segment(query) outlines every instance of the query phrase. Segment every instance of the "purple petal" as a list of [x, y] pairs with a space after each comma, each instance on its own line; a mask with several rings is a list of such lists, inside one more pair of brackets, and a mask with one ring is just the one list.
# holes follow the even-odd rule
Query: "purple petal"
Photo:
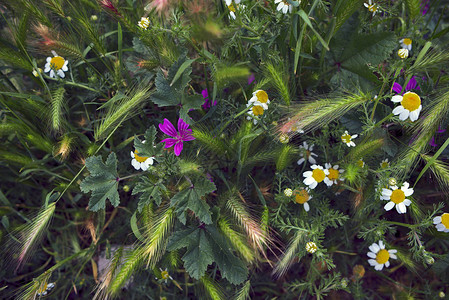
[[447, 130], [446, 129], [442, 129], [439, 125], [437, 132], [438, 133], [443, 133]]
[[173, 146], [177, 141], [178, 143], [178, 140], [177, 139], [169, 138], [168, 138], [163, 140], [162, 139], [161, 143], [164, 142], [166, 143], [165, 148], [169, 148]]
[[435, 142], [435, 138], [433, 136], [429, 143], [432, 147], [437, 147], [438, 146]]
[[413, 76], [409, 81], [407, 84], [406, 89], [406, 91], [415, 90], [413, 89], [420, 90], [420, 88], [417, 83], [415, 76]]
[[197, 139], [194, 137], [189, 133], [189, 134], [184, 135], [181, 137], [182, 141], [191, 141]]
[[248, 85], [250, 85], [255, 79], [255, 75], [253, 74], [251, 74], [248, 78]]
[[183, 148], [183, 143], [184, 142], [180, 141], [174, 146], [174, 152], [176, 156], [179, 156]]
[[183, 136], [189, 132], [193, 131], [192, 130], [187, 128], [190, 126], [182, 120], [184, 119], [179, 118], [178, 123], [178, 130], [181, 136]]
[[177, 136], [177, 132], [174, 126], [173, 125], [168, 119], [164, 119], [163, 124], [159, 124], [159, 127], [161, 131], [170, 136], [175, 137]]
[[208, 98], [208, 93], [207, 89], [203, 89], [205, 90], [202, 90], [201, 95], [202, 93], [203, 98], [206, 99]]
[[393, 85], [392, 90], [399, 94], [400, 94], [402, 90], [402, 86], [399, 84], [395, 82]]

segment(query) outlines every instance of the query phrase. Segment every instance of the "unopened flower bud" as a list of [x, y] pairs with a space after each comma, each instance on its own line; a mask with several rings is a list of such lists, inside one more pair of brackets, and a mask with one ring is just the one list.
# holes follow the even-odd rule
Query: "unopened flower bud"
[[279, 139], [281, 143], [285, 144], [289, 142], [289, 138], [287, 134], [282, 134]]
[[397, 180], [395, 178], [391, 177], [390, 179], [389, 177], [389, 184], [390, 186], [394, 186], [397, 185]]
[[310, 253], [315, 253], [317, 250], [317, 245], [313, 242], [308, 242], [305, 247], [306, 251]]
[[293, 193], [292, 189], [288, 188], [284, 190], [284, 192], [285, 196], [290, 197], [291, 197]]
[[123, 191], [125, 192], [129, 192], [130, 191], [130, 187], [128, 185], [124, 185], [123, 187]]

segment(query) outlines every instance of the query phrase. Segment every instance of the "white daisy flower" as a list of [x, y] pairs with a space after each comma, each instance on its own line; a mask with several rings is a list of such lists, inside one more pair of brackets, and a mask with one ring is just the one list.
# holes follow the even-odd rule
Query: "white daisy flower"
[[343, 181], [344, 180], [343, 177], [342, 177], [339, 175], [345, 171], [343, 169], [339, 169], [339, 165], [335, 165], [333, 166], [329, 163], [325, 163], [325, 167], [329, 173], [324, 180], [325, 184], [329, 187], [333, 185], [338, 183], [337, 180]]
[[66, 60], [60, 56], [59, 57], [55, 51], [51, 51], [54, 57], [47, 57], [44, 71], [45, 73], [50, 72], [49, 76], [52, 78], [56, 78], [56, 73], [60, 78], [64, 78], [65, 77], [65, 73], [64, 72], [68, 71], [68, 60]]
[[242, 0], [233, 0], [235, 1], [229, 0], [225, 0], [225, 3], [229, 10], [229, 14], [230, 18], [234, 19], [235, 21], [236, 17], [235, 13], [236, 11], [236, 5], [235, 7], [234, 2], [237, 6], [241, 1]]
[[380, 167], [383, 169], [385, 169], [389, 167], [390, 165], [388, 158], [386, 158], [380, 163]]
[[[138, 153], [136, 149], [134, 153], [133, 151], [130, 152], [132, 159], [131, 163], [133, 167], [137, 170], [142, 169], [142, 171], [146, 171], [149, 167], [151, 165], [153, 165], [154, 161], [154, 157], [142, 157], [137, 154]], [[144, 140], [143, 143], [145, 142]]]
[[412, 40], [409, 38], [406, 38], [402, 39], [398, 42], [400, 43], [402, 48], [407, 50], [410, 51], [412, 50]]
[[376, 12], [380, 12], [379, 8], [377, 6], [374, 2], [371, 1], [373, 0], [368, 0], [368, 3], [364, 3], [364, 5], [369, 11], [373, 13], [373, 17], [376, 13]]
[[168, 280], [168, 279], [173, 280], [173, 279], [170, 275], [167, 270], [167, 268], [164, 270], [163, 270], [160, 268], [159, 268], [161, 272], [161, 280], [165, 282], [166, 284]]
[[308, 242], [305, 247], [306, 251], [312, 254], [316, 252], [317, 250], [317, 245], [313, 242]]
[[399, 120], [403, 121], [409, 118], [412, 122], [418, 120], [419, 114], [422, 109], [421, 100], [418, 94], [412, 92], [408, 92], [403, 95], [396, 95], [392, 97], [391, 101], [396, 103], [400, 102], [402, 105], [398, 106], [392, 111], [394, 115], [399, 115]]
[[391, 189], [383, 188], [382, 191], [382, 195], [381, 200], [391, 201], [384, 206], [384, 209], [387, 211], [391, 210], [396, 205], [396, 209], [399, 214], [406, 213], [406, 206], [409, 206], [411, 204], [411, 200], [405, 198], [412, 195], [414, 191], [412, 188], [409, 188], [409, 183], [404, 182], [400, 190], [397, 186], [390, 186]]
[[264, 90], [255, 90], [257, 91], [253, 92], [252, 97], [248, 102], [248, 104], [260, 105], [261, 106], [266, 110], [268, 109], [268, 104], [270, 104], [270, 101], [267, 94]]
[[255, 117], [253, 116], [260, 118], [262, 117], [265, 109], [264, 108], [261, 104], [257, 103], [256, 102], [253, 106], [253, 103], [247, 103], [246, 107], [247, 106], [248, 107], [252, 106], [250, 110], [247, 112], [248, 116], [247, 115], [247, 120], [249, 120], [253, 119], [253, 123], [256, 124], [258, 123], [258, 120], [252, 117]]
[[380, 271], [382, 270], [384, 266], [389, 267], [390, 265], [389, 260], [390, 258], [394, 259], [398, 259], [395, 253], [397, 253], [397, 250], [392, 249], [390, 250], [386, 250], [383, 242], [381, 241], [380, 240], [378, 244], [374, 243], [370, 246], [369, 245], [369, 249], [370, 251], [366, 255], [372, 259], [367, 260], [369, 264], [374, 267], [375, 270]]
[[147, 18], [143, 17], [142, 17], [140, 21], [138, 22], [138, 26], [143, 29], [145, 30], [148, 29], [149, 25], [150, 25], [150, 21], [148, 17]]
[[349, 131], [345, 131], [345, 132], [341, 137], [342, 141], [349, 147], [353, 146], [354, 148], [356, 144], [351, 140], [357, 138], [358, 136], [357, 134], [353, 135], [351, 135], [347, 132]]
[[433, 219], [433, 222], [436, 226], [437, 231], [443, 231], [441, 232], [449, 233], [449, 213], [444, 213], [440, 216], [438, 216]]
[[308, 185], [310, 189], [314, 189], [317, 185], [319, 183], [323, 181], [326, 177], [326, 175], [329, 175], [329, 171], [318, 165], [312, 165], [311, 167], [313, 171], [307, 171], [303, 173], [303, 176], [306, 177], [303, 182], [304, 184]]
[[[287, 12], [291, 13], [292, 11], [292, 6], [288, 1], [284, 0], [274, 0], [275, 4], [279, 4], [277, 6], [277, 11], [282, 11], [283, 14], [287, 14]], [[300, 0], [299, 3], [301, 2]]]
[[305, 210], [307, 213], [310, 209], [310, 207], [308, 203], [307, 203], [312, 197], [310, 194], [310, 189], [308, 188], [301, 188], [303, 189], [295, 190], [294, 192], [295, 198], [295, 202], [299, 204], [303, 204]]
[[41, 286], [37, 291], [37, 295], [39, 296], [43, 296], [47, 295], [50, 290], [55, 286], [55, 283], [44, 283], [46, 284], [42, 285]]
[[307, 159], [310, 164], [316, 164], [316, 161], [314, 157], [312, 156], [318, 157], [318, 155], [312, 152], [314, 147], [314, 144], [310, 145], [310, 146], [304, 141], [302, 146], [299, 147], [302, 149], [301, 155], [302, 159], [301, 157], [297, 162], [298, 165], [301, 165]]
[[408, 57], [409, 55], [409, 50], [407, 49], [401, 48], [403, 49], [399, 49], [398, 52], [398, 56], [402, 59], [404, 59]]

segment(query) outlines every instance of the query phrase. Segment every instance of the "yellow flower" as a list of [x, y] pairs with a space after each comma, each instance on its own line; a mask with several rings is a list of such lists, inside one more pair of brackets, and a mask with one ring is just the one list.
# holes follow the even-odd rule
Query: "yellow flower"
[[138, 22], [138, 26], [143, 29], [145, 30], [148, 29], [149, 25], [150, 25], [150, 21], [148, 17], [147, 18], [143, 17], [142, 17], [140, 21]]

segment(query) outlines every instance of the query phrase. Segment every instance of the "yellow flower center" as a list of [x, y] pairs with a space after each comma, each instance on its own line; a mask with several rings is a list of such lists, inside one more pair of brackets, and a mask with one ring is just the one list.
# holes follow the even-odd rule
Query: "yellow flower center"
[[147, 157], [142, 157], [137, 155], [138, 151], [136, 150], [135, 149], [134, 155], [136, 160], [140, 163], [146, 162], [145, 161], [149, 158]]
[[313, 172], [312, 176], [318, 183], [323, 181], [324, 180], [326, 175], [325, 176], [325, 172], [321, 169], [314, 169]]
[[342, 141], [345, 143], [350, 143], [351, 139], [351, 135], [347, 134], [345, 134], [341, 136]]
[[412, 44], [412, 40], [408, 38], [404, 38], [406, 39], [403, 39], [403, 44], [407, 45], [411, 45]]
[[264, 115], [263, 114], [264, 110], [262, 106], [260, 106], [256, 105], [252, 107], [253, 114], [256, 116]]
[[449, 215], [448, 213], [444, 213], [441, 217], [441, 223], [447, 228], [449, 228]]
[[64, 58], [63, 58], [59, 56], [54, 56], [56, 57], [51, 58], [50, 64], [50, 68], [57, 71], [63, 67], [65, 62]]
[[377, 7], [373, 4], [374, 5], [369, 5], [368, 10], [371, 12], [376, 12], [377, 11]]
[[381, 264], [385, 264], [389, 259], [390, 256], [388, 251], [386, 249], [382, 249], [377, 253], [376, 258], [377, 263]]
[[397, 189], [393, 191], [391, 197], [390, 195], [390, 200], [396, 204], [402, 203], [405, 199], [405, 195], [403, 191], [401, 189]]
[[234, 6], [232, 2], [228, 7], [228, 9], [232, 12], [236, 12], [235, 6]]
[[357, 161], [357, 165], [361, 168], [363, 168], [365, 164], [363, 160], [361, 159]]
[[303, 204], [309, 200], [309, 195], [306, 189], [303, 189], [299, 190], [295, 190], [295, 201], [300, 204]]
[[268, 96], [266, 92], [262, 90], [261, 90], [256, 93], [256, 96], [259, 102], [263, 103], [267, 103], [268, 99]]
[[169, 279], [169, 275], [168, 271], [162, 271], [161, 274], [162, 279]]
[[335, 169], [331, 168], [327, 170], [329, 171], [329, 173], [328, 178], [333, 181], [334, 180], [338, 179], [339, 177], [339, 171]]
[[382, 162], [381, 164], [381, 168], [385, 168], [389, 167], [389, 162]]
[[410, 112], [415, 110], [418, 109], [421, 104], [421, 101], [420, 96], [413, 92], [408, 92], [404, 94], [403, 99], [401, 102], [401, 105], [406, 109], [410, 111]]

